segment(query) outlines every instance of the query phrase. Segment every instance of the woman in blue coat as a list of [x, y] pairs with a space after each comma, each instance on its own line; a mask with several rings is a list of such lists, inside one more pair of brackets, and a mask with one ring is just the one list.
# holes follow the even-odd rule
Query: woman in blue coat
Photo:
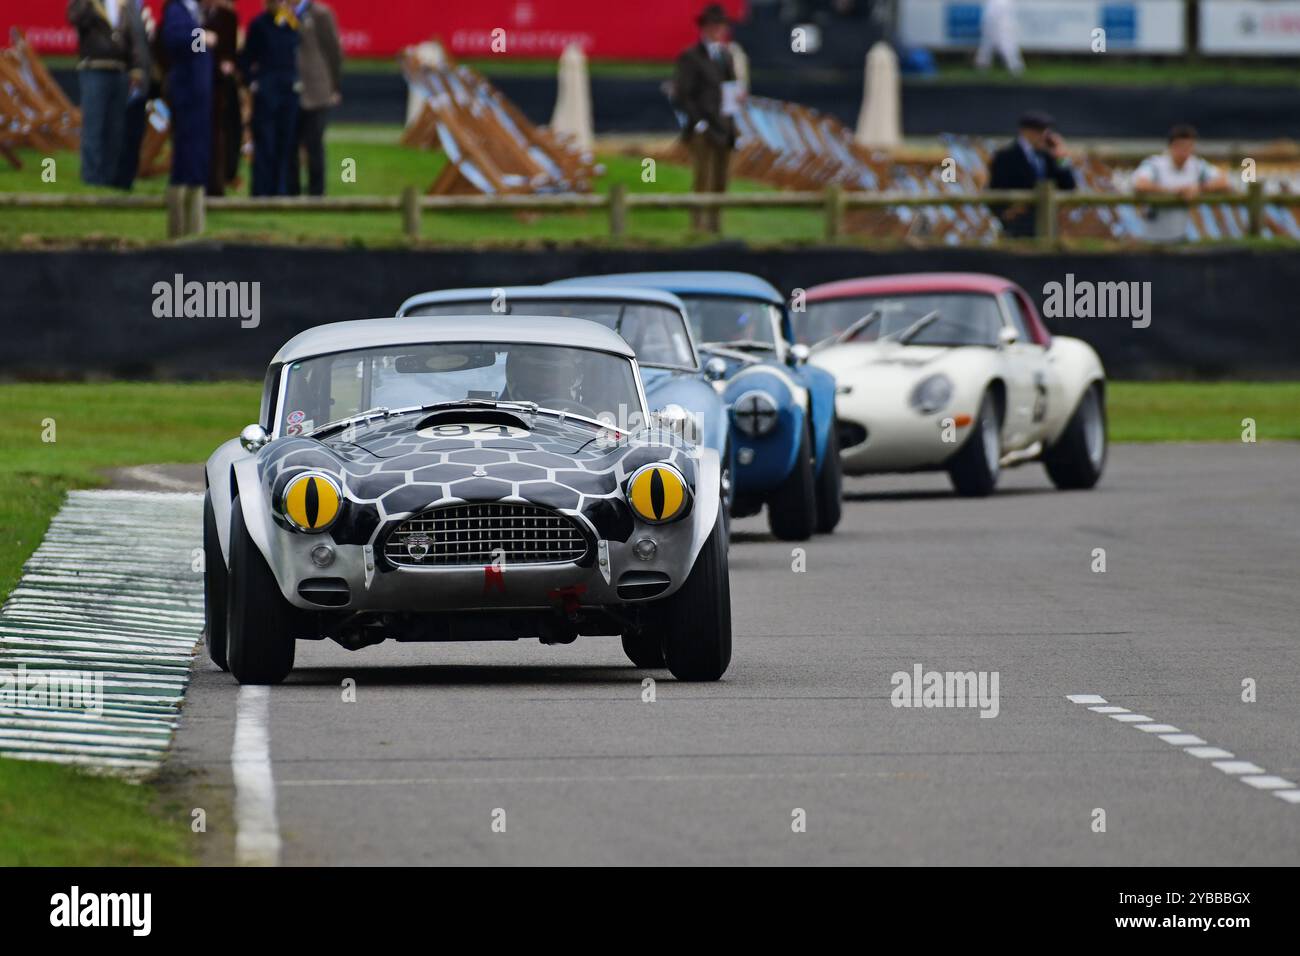
[[202, 9], [198, 0], [169, 0], [163, 10], [160, 39], [168, 63], [166, 97], [171, 112], [172, 148], [171, 184], [182, 186], [205, 186], [208, 180], [211, 149], [212, 77], [213, 69], [209, 45], [216, 37], [204, 29]]
[[299, 97], [297, 63], [299, 40], [298, 22], [291, 6], [281, 0], [267, 0], [265, 11], [249, 23], [240, 60], [240, 68], [253, 94], [252, 130], [254, 155], [251, 193], [255, 196], [288, 195], [290, 174], [296, 162], [296, 129]]

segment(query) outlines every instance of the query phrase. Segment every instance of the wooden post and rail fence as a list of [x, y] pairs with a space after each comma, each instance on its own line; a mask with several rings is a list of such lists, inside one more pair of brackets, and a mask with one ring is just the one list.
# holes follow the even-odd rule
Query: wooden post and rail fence
[[202, 236], [208, 214], [216, 212], [391, 212], [399, 215], [403, 234], [410, 239], [420, 238], [422, 213], [456, 211], [541, 212], [606, 211], [610, 237], [625, 237], [633, 210], [688, 210], [713, 207], [725, 209], [821, 209], [826, 239], [843, 237], [845, 213], [851, 210], [938, 206], [1025, 204], [1034, 208], [1037, 240], [1048, 245], [1058, 238], [1058, 211], [1065, 208], [1135, 206], [1154, 208], [1187, 208], [1204, 205], [1236, 205], [1248, 208], [1247, 236], [1263, 235], [1265, 205], [1300, 207], [1300, 194], [1282, 194], [1266, 197], [1259, 182], [1250, 183], [1245, 193], [1215, 193], [1188, 200], [1175, 196], [1139, 196], [1103, 193], [1062, 192], [1046, 179], [1036, 189], [930, 194], [848, 191], [835, 184], [821, 191], [738, 193], [630, 193], [624, 184], [613, 184], [607, 194], [583, 193], [529, 195], [423, 195], [411, 186], [398, 195], [345, 197], [205, 197], [200, 190], [173, 191], [158, 195], [47, 194], [23, 193], [0, 194], [0, 208], [104, 210], [165, 209], [168, 239]]

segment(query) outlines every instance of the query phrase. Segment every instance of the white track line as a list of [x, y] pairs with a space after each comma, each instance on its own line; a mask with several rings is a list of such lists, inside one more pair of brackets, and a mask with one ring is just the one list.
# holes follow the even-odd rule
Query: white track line
[[1300, 805], [1300, 786], [1290, 780], [1274, 775], [1250, 761], [1233, 759], [1234, 753], [1220, 748], [1206, 745], [1206, 741], [1194, 734], [1181, 732], [1172, 725], [1152, 722], [1151, 718], [1134, 714], [1126, 708], [1109, 705], [1105, 698], [1094, 694], [1073, 694], [1065, 696], [1071, 703], [1102, 706], [1088, 706], [1088, 710], [1099, 713], [1148, 733], [1157, 734], [1160, 740], [1177, 747], [1193, 757], [1211, 760], [1214, 767], [1256, 789], [1268, 792], [1291, 805]]
[[236, 845], [236, 861], [239, 865], [256, 866], [278, 866], [281, 845], [276, 812], [275, 789], [270, 758], [269, 733], [269, 687], [247, 685], [240, 687], [237, 698], [237, 714], [231, 760], [235, 787]]

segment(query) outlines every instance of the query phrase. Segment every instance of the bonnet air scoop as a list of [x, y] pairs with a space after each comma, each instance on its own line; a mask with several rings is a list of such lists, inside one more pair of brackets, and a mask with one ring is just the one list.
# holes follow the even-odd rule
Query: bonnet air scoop
[[528, 428], [528, 423], [518, 414], [502, 410], [464, 408], [437, 411], [421, 419], [416, 427], [417, 430], [443, 425], [461, 424], [496, 425], [524, 429]]

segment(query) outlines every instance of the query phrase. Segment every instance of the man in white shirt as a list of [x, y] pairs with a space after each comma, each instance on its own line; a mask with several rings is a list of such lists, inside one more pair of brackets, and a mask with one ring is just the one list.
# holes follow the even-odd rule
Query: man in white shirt
[[[1225, 191], [1230, 187], [1224, 173], [1195, 154], [1197, 132], [1191, 125], [1180, 124], [1170, 129], [1167, 151], [1146, 158], [1139, 166], [1134, 179], [1134, 192], [1138, 195], [1177, 195], [1188, 200], [1194, 200], [1204, 193]], [[1190, 219], [1190, 211], [1182, 208], [1152, 209], [1148, 216], [1146, 239], [1153, 241], [1178, 241], [1186, 238]]]

